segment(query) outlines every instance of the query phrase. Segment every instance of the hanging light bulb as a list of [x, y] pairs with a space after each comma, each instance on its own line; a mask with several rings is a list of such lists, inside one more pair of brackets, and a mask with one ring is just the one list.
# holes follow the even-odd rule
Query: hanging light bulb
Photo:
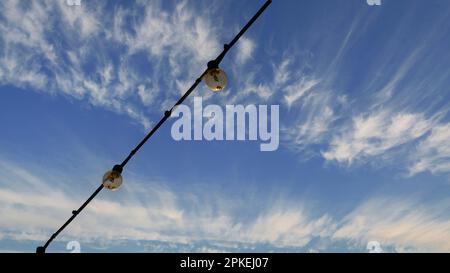
[[118, 189], [122, 184], [122, 178], [121, 173], [115, 170], [109, 170], [111, 171], [107, 171], [104, 175], [102, 181], [103, 186], [108, 189], [113, 191]]
[[203, 77], [203, 79], [208, 87], [210, 89], [215, 92], [220, 91], [225, 88], [228, 79], [226, 73], [222, 70], [220, 68], [216, 67], [217, 68], [210, 68]]

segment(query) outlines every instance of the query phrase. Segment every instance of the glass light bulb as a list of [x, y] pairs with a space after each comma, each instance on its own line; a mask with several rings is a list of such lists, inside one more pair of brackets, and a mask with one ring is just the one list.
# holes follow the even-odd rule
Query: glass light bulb
[[117, 190], [122, 184], [122, 180], [123, 180], [121, 175], [119, 172], [112, 170], [110, 170], [105, 173], [102, 180], [102, 183], [104, 187], [110, 190]]
[[226, 73], [222, 70], [219, 68], [210, 68], [203, 77], [203, 79], [210, 90], [214, 91], [220, 91], [225, 88], [228, 79]]

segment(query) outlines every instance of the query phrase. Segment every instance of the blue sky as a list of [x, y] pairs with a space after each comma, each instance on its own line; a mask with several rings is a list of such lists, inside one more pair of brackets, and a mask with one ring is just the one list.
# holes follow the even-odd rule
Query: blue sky
[[[273, 152], [261, 152], [256, 141], [174, 141], [169, 131], [175, 119], [171, 118], [130, 162], [124, 172], [124, 185], [116, 192], [103, 191], [47, 251], [66, 252], [66, 242], [78, 240], [83, 251], [121, 251], [132, 252], [155, 251], [222, 251], [367, 252], [367, 242], [379, 241], [385, 251], [401, 252], [405, 251], [450, 252], [450, 153], [449, 86], [450, 2], [443, 0], [383, 0], [380, 6], [369, 6], [365, 0], [275, 1], [225, 58], [221, 66], [229, 75], [227, 90], [213, 94], [202, 83], [193, 95], [202, 97], [205, 104], [280, 105], [280, 148]], [[81, 1], [81, 6], [68, 6], [65, 1], [7, 1], [0, 2], [0, 230], [0, 251], [32, 252], [48, 238], [97, 187], [104, 172], [120, 162], [205, 68], [206, 63], [221, 51], [222, 44], [229, 41], [264, 1]], [[184, 103], [192, 106], [192, 97]]]

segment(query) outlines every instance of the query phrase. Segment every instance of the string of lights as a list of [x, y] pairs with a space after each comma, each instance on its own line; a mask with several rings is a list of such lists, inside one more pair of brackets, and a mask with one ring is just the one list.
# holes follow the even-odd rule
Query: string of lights
[[172, 108], [164, 112], [164, 114], [162, 118], [128, 155], [121, 164], [116, 165], [110, 170], [105, 173], [102, 180], [102, 183], [94, 192], [77, 210], [73, 210], [71, 216], [48, 240], [43, 246], [38, 246], [36, 249], [36, 253], [45, 253], [48, 246], [79, 214], [97, 195], [105, 187], [110, 190], [116, 190], [122, 185], [122, 173], [124, 168], [131, 159], [150, 138], [164, 123], [171, 115], [177, 106], [183, 103], [187, 97], [191, 94], [203, 79], [210, 89], [214, 91], [219, 91], [223, 89], [227, 82], [227, 77], [224, 71], [219, 68], [221, 62], [227, 53], [236, 43], [240, 38], [251, 26], [271, 3], [273, 0], [267, 0], [263, 5], [233, 39], [230, 43], [224, 45], [223, 51], [219, 54], [217, 58], [208, 62], [206, 70], [197, 78], [193, 84], [175, 104]]

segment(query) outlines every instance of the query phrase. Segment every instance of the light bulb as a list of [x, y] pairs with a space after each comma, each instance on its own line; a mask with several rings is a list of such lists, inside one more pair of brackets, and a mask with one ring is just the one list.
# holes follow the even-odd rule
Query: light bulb
[[210, 68], [203, 77], [203, 79], [210, 90], [215, 91], [215, 92], [220, 91], [226, 86], [227, 82], [227, 76], [225, 72], [219, 68]]
[[105, 173], [102, 180], [102, 183], [104, 187], [110, 190], [117, 190], [122, 184], [122, 178], [121, 173], [113, 170], [110, 170]]

